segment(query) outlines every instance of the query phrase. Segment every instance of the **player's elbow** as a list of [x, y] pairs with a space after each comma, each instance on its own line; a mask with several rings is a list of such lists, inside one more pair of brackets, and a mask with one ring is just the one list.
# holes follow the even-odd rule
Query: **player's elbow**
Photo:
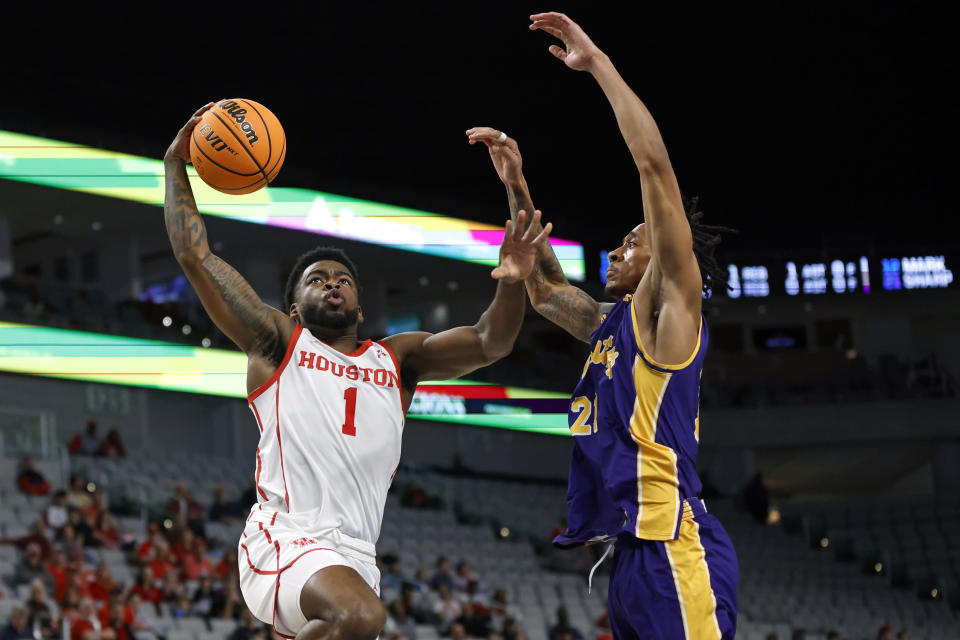
[[190, 249], [188, 250], [175, 251], [175, 257], [178, 263], [185, 272], [189, 272], [200, 268], [201, 263], [209, 252], [205, 254], [198, 250]]

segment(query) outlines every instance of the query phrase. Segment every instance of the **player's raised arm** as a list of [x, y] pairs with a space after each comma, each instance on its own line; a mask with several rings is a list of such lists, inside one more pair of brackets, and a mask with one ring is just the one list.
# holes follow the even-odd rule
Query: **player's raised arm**
[[[604, 304], [599, 303], [585, 292], [569, 283], [550, 243], [546, 240], [538, 250], [532, 274], [524, 281], [533, 306], [538, 312], [582, 341], [589, 342], [589, 336], [599, 323]], [[466, 131], [470, 145], [480, 142], [486, 145], [495, 168], [506, 188], [512, 220], [517, 221], [519, 210], [534, 210], [528, 186], [522, 171], [522, 160], [516, 140], [497, 130], [489, 127], [475, 127]], [[533, 231], [540, 232], [539, 222]]]
[[564, 14], [551, 12], [531, 15], [531, 30], [542, 30], [561, 40], [564, 47], [554, 44], [549, 47], [550, 53], [573, 69], [589, 72], [597, 80], [614, 111], [620, 130], [640, 173], [645, 217], [650, 241], [651, 252], [664, 279], [674, 284], [681, 296], [699, 311], [702, 280], [693, 249], [693, 239], [685, 213], [679, 188], [663, 139], [651, 114], [617, 71], [608, 57], [596, 46], [579, 26]]
[[538, 233], [534, 230], [539, 227], [540, 211], [535, 213], [529, 226], [525, 211], [519, 211], [517, 223], [508, 220], [500, 255], [499, 266], [491, 272], [491, 277], [499, 281], [494, 299], [475, 325], [453, 328], [439, 333], [413, 332], [399, 334], [388, 339], [390, 346], [401, 359], [405, 386], [412, 390], [419, 380], [439, 380], [458, 377], [499, 360], [511, 352], [522, 323], [526, 304], [523, 281], [532, 271], [538, 247], [545, 242], [552, 228], [550, 223]]
[[263, 303], [255, 292], [239, 273], [210, 251], [204, 223], [197, 209], [185, 166], [189, 158], [189, 143], [191, 134], [203, 113], [211, 107], [211, 102], [196, 112], [178, 133], [164, 156], [165, 178], [164, 218], [172, 248], [176, 258], [214, 323], [239, 347], [249, 355], [271, 355], [282, 348], [281, 325], [293, 322], [289, 317]]

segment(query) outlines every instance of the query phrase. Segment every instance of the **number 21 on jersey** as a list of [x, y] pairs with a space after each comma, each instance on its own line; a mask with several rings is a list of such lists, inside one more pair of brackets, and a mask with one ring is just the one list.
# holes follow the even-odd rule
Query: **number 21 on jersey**
[[577, 417], [571, 427], [571, 435], [578, 436], [590, 435], [597, 432], [596, 399], [596, 394], [592, 403], [586, 396], [579, 396], [573, 399], [571, 403], [571, 413], [577, 413]]

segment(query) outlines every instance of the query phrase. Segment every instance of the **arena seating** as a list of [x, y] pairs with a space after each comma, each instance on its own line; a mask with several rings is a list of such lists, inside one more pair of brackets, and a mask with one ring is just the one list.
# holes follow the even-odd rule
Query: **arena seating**
[[[949, 601], [957, 575], [960, 522], [956, 505], [933, 503], [851, 503], [784, 507], [784, 526], [761, 526], [724, 500], [710, 503], [707, 508], [721, 519], [738, 549], [740, 568], [740, 599], [739, 638], [764, 640], [770, 635], [786, 640], [796, 628], [806, 629], [808, 639], [823, 640], [831, 629], [847, 639], [873, 638], [881, 625], [908, 629], [911, 640], [932, 640], [954, 637], [960, 621]], [[530, 640], [546, 640], [558, 606], [566, 607], [571, 624], [589, 638], [597, 636], [596, 622], [605, 610], [609, 563], [595, 576], [592, 593], [587, 593], [585, 576], [589, 560], [573, 572], [551, 571], [550, 533], [566, 510], [563, 485], [457, 475], [406, 467], [398, 475], [387, 506], [377, 552], [397, 555], [403, 577], [410, 579], [420, 567], [432, 575], [437, 556], [446, 556], [455, 564], [464, 560], [489, 592], [503, 587], [516, 611], [521, 629]], [[146, 538], [146, 514], [159, 512], [178, 481], [187, 481], [198, 501], [208, 506], [215, 486], [222, 483], [231, 497], [248, 488], [248, 472], [229, 461], [198, 455], [179, 458], [174, 469], [161, 466], [145, 455], [126, 459], [73, 458], [71, 472], [87, 474], [116, 503], [125, 500], [146, 505], [141, 515], [119, 517], [120, 528], [138, 540]], [[227, 637], [238, 623], [232, 620], [172, 617], [169, 606], [158, 612], [146, 605], [137, 613], [145, 628], [140, 638], [165, 636], [172, 640], [210, 640]], [[31, 523], [41, 516], [48, 501], [6, 491], [0, 500], [0, 533], [5, 539], [25, 534]], [[93, 550], [93, 560], [106, 562], [114, 579], [130, 586], [138, 570], [123, 550]], [[205, 529], [215, 559], [236, 543], [241, 525], [206, 522]], [[437, 508], [402, 507], [403, 487], [422, 487]], [[0, 579], [9, 579], [21, 555], [15, 548], [0, 544]], [[0, 600], [0, 619], [6, 620], [13, 605], [27, 596], [23, 585]], [[920, 598], [918, 592], [931, 575], [939, 592], [937, 598]], [[416, 637], [429, 640], [440, 636], [438, 627], [419, 624]], [[897, 588], [899, 565], [907, 567], [910, 589]], [[878, 558], [885, 567], [878, 574], [870, 561]], [[185, 584], [189, 593], [198, 588], [195, 582]]]

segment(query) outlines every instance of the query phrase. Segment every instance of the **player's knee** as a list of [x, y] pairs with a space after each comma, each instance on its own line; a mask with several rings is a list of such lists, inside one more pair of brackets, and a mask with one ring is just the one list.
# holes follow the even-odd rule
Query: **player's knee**
[[357, 640], [375, 640], [386, 623], [386, 610], [379, 600], [370, 600], [355, 603], [355, 604], [343, 610], [339, 616], [338, 624], [344, 633], [344, 637], [348, 637]]

